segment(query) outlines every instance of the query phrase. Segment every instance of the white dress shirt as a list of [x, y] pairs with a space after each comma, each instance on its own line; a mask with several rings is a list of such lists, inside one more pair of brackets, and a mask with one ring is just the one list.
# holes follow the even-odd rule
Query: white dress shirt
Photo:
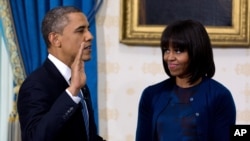
[[[48, 58], [56, 67], [62, 75], [64, 78], [68, 83], [70, 86], [70, 82], [69, 81], [71, 77], [71, 69], [61, 61], [51, 54], [50, 55], [49, 53]], [[81, 100], [82, 99], [78, 96], [73, 96], [70, 91], [69, 92], [67, 88], [66, 90], [67, 94], [71, 97], [74, 102], [78, 104]]]

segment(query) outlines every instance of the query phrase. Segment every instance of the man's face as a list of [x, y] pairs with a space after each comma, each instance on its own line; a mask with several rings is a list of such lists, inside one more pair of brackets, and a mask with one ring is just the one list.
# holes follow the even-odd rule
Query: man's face
[[67, 25], [65, 27], [62, 34], [58, 36], [61, 43], [61, 49], [60, 51], [61, 55], [60, 55], [63, 59], [64, 61], [68, 62], [68, 65], [72, 65], [71, 64], [74, 60], [79, 50], [81, 43], [84, 42], [84, 48], [82, 56], [82, 61], [87, 61], [91, 59], [91, 42], [93, 38], [93, 37], [89, 30], [89, 24], [87, 20], [86, 16], [79, 12], [80, 13], [72, 13], [68, 14], [68, 17], [69, 21]]

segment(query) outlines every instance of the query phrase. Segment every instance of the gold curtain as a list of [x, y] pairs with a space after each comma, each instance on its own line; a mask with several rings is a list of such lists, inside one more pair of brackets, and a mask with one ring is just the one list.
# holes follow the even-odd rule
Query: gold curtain
[[9, 116], [8, 131], [8, 141], [21, 141], [21, 135], [19, 121], [16, 104], [19, 88], [23, 81], [26, 76], [25, 73], [21, 56], [18, 44], [14, 26], [9, 0], [0, 0], [0, 17], [2, 21], [4, 36], [3, 34], [9, 56], [14, 78], [13, 83], [14, 81], [14, 85], [13, 89], [14, 89], [12, 110]]

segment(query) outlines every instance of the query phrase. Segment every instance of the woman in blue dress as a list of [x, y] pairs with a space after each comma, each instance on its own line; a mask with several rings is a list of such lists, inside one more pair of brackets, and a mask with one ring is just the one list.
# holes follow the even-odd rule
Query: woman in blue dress
[[136, 134], [136, 141], [230, 141], [230, 126], [234, 125], [236, 121], [236, 107], [231, 92], [222, 84], [212, 78], [215, 72], [215, 66], [213, 58], [213, 53], [211, 43], [207, 32], [204, 26], [199, 22], [191, 20], [181, 20], [169, 24], [163, 32], [161, 39], [161, 45], [163, 65], [165, 72], [170, 77], [163, 81], [145, 88], [141, 96], [139, 107]]

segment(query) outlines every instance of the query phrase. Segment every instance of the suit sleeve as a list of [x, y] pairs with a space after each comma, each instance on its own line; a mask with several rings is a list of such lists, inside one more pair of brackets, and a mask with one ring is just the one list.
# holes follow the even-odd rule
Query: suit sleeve
[[17, 105], [19, 116], [22, 132], [22, 139], [26, 141], [53, 141], [54, 136], [56, 136], [64, 124], [76, 110], [78, 106], [68, 95], [65, 90], [59, 97], [56, 98], [48, 94], [45, 87], [37, 82], [28, 81], [24, 83], [21, 88], [19, 92]]

